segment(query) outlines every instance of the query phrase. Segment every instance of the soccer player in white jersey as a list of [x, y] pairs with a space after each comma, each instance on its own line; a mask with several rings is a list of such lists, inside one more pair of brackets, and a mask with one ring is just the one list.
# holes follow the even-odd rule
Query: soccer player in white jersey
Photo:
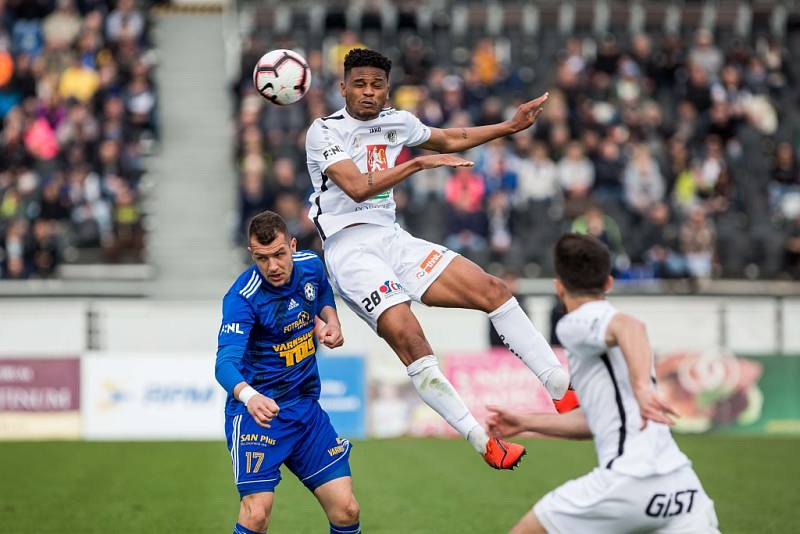
[[[390, 345], [404, 365], [420, 397], [458, 431], [493, 468], [513, 469], [525, 451], [523, 446], [488, 437], [439, 368], [435, 355], [410, 307], [411, 299], [432, 306], [477, 309], [487, 313], [508, 348], [536, 374], [555, 400], [563, 397], [570, 379], [542, 335], [535, 328], [503, 281], [486, 273], [480, 267], [446, 248], [414, 237], [396, 225], [392, 188], [416, 172], [442, 166], [472, 166], [472, 162], [448, 153], [461, 152], [491, 140], [529, 128], [540, 113], [547, 94], [521, 105], [509, 121], [480, 127], [443, 129], [429, 128], [410, 113], [386, 107], [391, 61], [376, 51], [356, 48], [346, 56], [340, 89], [347, 105], [326, 118], [316, 119], [306, 134], [307, 167], [314, 186], [310, 215], [321, 236], [331, 282], [346, 303]], [[424, 155], [395, 166], [396, 158], [404, 146], [414, 146], [441, 153]]]
[[704, 490], [688, 459], [674, 442], [669, 429], [674, 413], [656, 393], [652, 352], [643, 323], [630, 315], [617, 312], [604, 296], [612, 287], [610, 254], [606, 246], [593, 237], [566, 233], [555, 245], [556, 293], [569, 312], [556, 325], [557, 335], [567, 350], [573, 386], [581, 406], [564, 414], [520, 414], [490, 405], [489, 432], [496, 436], [509, 436], [528, 431], [569, 439], [594, 439], [599, 466], [586, 475], [566, 483], [544, 496], [511, 530], [511, 534], [566, 533], [620, 534], [630, 532], [697, 533], [718, 533], [714, 504]]

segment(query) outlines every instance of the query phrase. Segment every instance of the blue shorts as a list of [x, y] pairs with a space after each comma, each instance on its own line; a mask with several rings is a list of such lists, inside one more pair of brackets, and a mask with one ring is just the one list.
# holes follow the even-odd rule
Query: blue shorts
[[258, 425], [249, 413], [232, 416], [226, 415], [225, 428], [228, 448], [231, 455], [234, 480], [241, 497], [260, 492], [272, 492], [281, 480], [280, 467], [283, 463], [311, 491], [333, 479], [350, 476], [349, 457], [351, 446], [349, 441], [338, 436], [330, 421], [329, 416], [314, 399], [302, 399], [295, 404], [281, 409], [277, 417], [270, 422], [271, 428], [265, 428]]

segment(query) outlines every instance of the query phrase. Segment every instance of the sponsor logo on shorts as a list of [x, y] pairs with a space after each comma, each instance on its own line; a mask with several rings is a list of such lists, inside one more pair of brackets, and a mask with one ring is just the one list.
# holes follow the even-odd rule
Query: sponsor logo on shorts
[[687, 489], [673, 493], [655, 493], [652, 497], [645, 511], [646, 515], [653, 517], [660, 517], [664, 518], [678, 515], [682, 513], [690, 513], [693, 507], [695, 494], [698, 493], [698, 489]]
[[370, 293], [370, 295], [361, 300], [362, 305], [368, 313], [373, 312], [377, 306], [381, 303], [384, 298], [387, 298], [401, 293], [404, 289], [399, 282], [392, 280], [386, 280], [378, 289]]
[[430, 274], [443, 257], [442, 253], [436, 250], [432, 250], [428, 256], [419, 264], [419, 269], [415, 275], [417, 279], [421, 279], [428, 274]]
[[348, 445], [348, 441], [337, 436], [336, 440], [338, 445], [327, 450], [328, 454], [332, 457], [343, 453]]
[[250, 434], [242, 434], [240, 437], [240, 444], [247, 444], [276, 445], [276, 439], [275, 439], [263, 434], [252, 433]]
[[403, 290], [403, 288], [398, 282], [390, 280], [386, 280], [383, 285], [378, 288], [379, 291], [387, 296], [392, 294], [395, 292]]

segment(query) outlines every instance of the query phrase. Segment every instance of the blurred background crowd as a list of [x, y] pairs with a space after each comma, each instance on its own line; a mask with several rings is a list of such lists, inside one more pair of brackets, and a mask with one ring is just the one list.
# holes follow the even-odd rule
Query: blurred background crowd
[[[731, 28], [716, 30], [686, 28], [681, 32], [562, 32], [544, 25], [532, 44], [509, 35], [489, 37], [469, 30], [461, 40], [453, 40], [447, 27], [425, 33], [415, 27], [412, 4], [394, 18], [398, 26], [387, 40], [381, 17], [365, 8], [359, 34], [337, 26], [329, 8], [325, 37], [315, 40], [304, 31], [275, 32], [271, 17], [255, 15], [249, 36], [243, 41], [240, 76], [233, 87], [237, 130], [234, 163], [239, 175], [239, 237], [252, 214], [269, 207], [285, 216], [302, 247], [321, 248], [313, 225], [306, 218], [311, 187], [305, 166], [304, 133], [311, 121], [344, 106], [338, 87], [344, 54], [352, 48], [368, 46], [381, 50], [393, 60], [391, 104], [412, 111], [427, 125], [442, 128], [489, 124], [509, 118], [520, 103], [547, 90], [551, 95], [544, 112], [531, 130], [477, 148], [465, 155], [476, 162], [475, 168], [421, 172], [394, 189], [399, 222], [417, 236], [445, 244], [494, 271], [534, 277], [551, 273], [551, 245], [563, 230], [592, 233], [608, 244], [614, 255], [615, 275], [621, 278], [800, 278], [800, 177], [797, 117], [800, 104], [796, 74], [800, 58], [789, 55], [786, 41], [764, 32], [737, 37]], [[300, 104], [284, 108], [269, 105], [252, 90], [252, 68], [262, 53], [273, 48], [293, 48], [305, 54], [313, 74], [311, 90]], [[405, 149], [398, 163], [418, 153]]]
[[141, 199], [146, 187], [144, 157], [153, 149], [158, 138], [157, 95], [152, 74], [157, 59], [151, 48], [147, 3], [130, 0], [0, 0], [0, 201], [0, 279], [41, 278], [53, 276], [62, 262], [142, 262], [144, 235]]

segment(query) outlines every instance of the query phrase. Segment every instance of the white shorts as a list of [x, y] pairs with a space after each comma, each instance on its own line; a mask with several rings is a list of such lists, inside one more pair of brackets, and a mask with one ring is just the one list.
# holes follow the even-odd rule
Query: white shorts
[[371, 224], [363, 224], [341, 230], [326, 240], [324, 244], [325, 259], [331, 284], [352, 310], [376, 330], [378, 318], [386, 309], [409, 300], [420, 301], [425, 292], [457, 255], [445, 247], [414, 237], [396, 224], [390, 227]]
[[535, 514], [548, 533], [571, 533], [584, 532], [618, 534], [634, 532], [685, 533], [719, 533], [718, 524], [713, 502], [705, 492], [698, 478], [691, 467], [687, 465], [671, 473], [644, 478], [631, 477], [603, 468], [597, 468], [582, 477], [567, 482], [544, 496], [533, 508]]

